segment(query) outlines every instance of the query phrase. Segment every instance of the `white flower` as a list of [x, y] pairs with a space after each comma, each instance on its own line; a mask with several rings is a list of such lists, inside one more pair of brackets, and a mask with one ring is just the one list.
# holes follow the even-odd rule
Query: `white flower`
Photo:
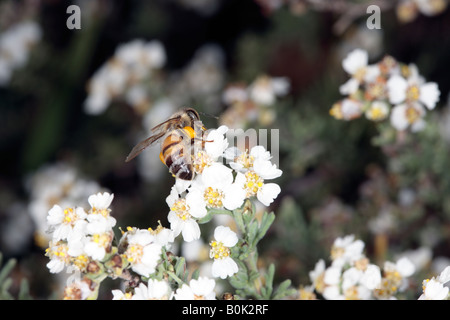
[[165, 248], [166, 250], [170, 250], [171, 246], [171, 245], [174, 241], [175, 235], [174, 236], [174, 231], [170, 229], [162, 227], [161, 225], [157, 225], [159, 226], [154, 230], [153, 231], [150, 227], [149, 229], [150, 233], [154, 236], [154, 243], [158, 244]]
[[115, 289], [117, 290], [113, 290], [110, 292], [114, 295], [113, 296], [112, 300], [131, 300], [132, 298], [132, 294], [130, 293], [125, 293], [120, 290]]
[[446, 283], [450, 281], [450, 266], [447, 266], [436, 279], [434, 276], [432, 279], [427, 279], [423, 281], [423, 292], [419, 299], [420, 300], [443, 300], [448, 298], [449, 291], [449, 287], [445, 286]]
[[341, 293], [340, 287], [339, 285], [341, 281], [342, 273], [342, 268], [339, 266], [331, 266], [325, 270], [324, 274], [323, 279], [325, 286], [322, 293], [325, 299], [330, 300], [340, 300], [345, 298]]
[[115, 195], [106, 192], [102, 193], [99, 193], [92, 195], [88, 198], [88, 201], [91, 206], [87, 219], [89, 223], [86, 227], [88, 234], [97, 234], [104, 233], [108, 232], [112, 230], [116, 223], [116, 219], [110, 216], [111, 209], [108, 208], [111, 204], [114, 196]]
[[373, 101], [365, 112], [365, 116], [370, 120], [377, 121], [383, 120], [388, 116], [389, 112], [389, 107], [387, 103], [383, 101]]
[[192, 158], [192, 162], [194, 170], [197, 174], [201, 174], [205, 168], [210, 166], [217, 161], [219, 157], [221, 157], [228, 146], [228, 142], [225, 134], [228, 130], [228, 127], [223, 125], [217, 129], [209, 131], [206, 136], [199, 144], [194, 145], [194, 150]]
[[442, 12], [446, 9], [447, 5], [447, 1], [443, 0], [414, 0], [414, 2], [417, 6], [419, 11], [425, 15], [428, 16], [433, 16], [438, 14]]
[[215, 161], [221, 156], [222, 156], [224, 152], [228, 146], [228, 142], [225, 135], [228, 130], [228, 126], [223, 125], [218, 128], [209, 132], [206, 138], [205, 150], [210, 157]]
[[214, 163], [210, 166], [205, 168], [201, 176], [193, 182], [193, 183], [186, 198], [191, 197], [192, 201], [198, 204], [202, 204], [209, 208], [225, 208], [229, 210], [233, 210], [240, 207], [243, 203], [245, 198], [245, 193], [242, 184], [234, 182], [232, 170], [220, 163]]
[[266, 206], [271, 204], [281, 191], [281, 189], [278, 184], [272, 183], [266, 183], [265, 180], [277, 178], [281, 176], [282, 172], [276, 165], [271, 163], [270, 158], [270, 152], [266, 151], [263, 146], [254, 146], [249, 153], [245, 152], [236, 157], [235, 161], [230, 163], [231, 167], [238, 171], [236, 178], [237, 185], [244, 187], [246, 199], [256, 195], [258, 200]]
[[362, 278], [361, 276], [360, 283], [362, 284], [369, 289], [372, 290], [379, 286], [381, 282], [381, 272], [379, 267], [375, 265], [371, 264], [367, 267], [367, 269], [363, 271]]
[[111, 204], [115, 194], [111, 194], [107, 192], [103, 192], [105, 193], [99, 193], [89, 196], [88, 201], [91, 207], [92, 208], [91, 213], [100, 213], [103, 215], [108, 215], [110, 211], [109, 207]]
[[213, 258], [214, 260], [212, 267], [212, 276], [224, 279], [238, 272], [238, 266], [234, 260], [230, 257], [231, 253], [230, 248], [234, 247], [238, 243], [238, 238], [235, 232], [231, 231], [231, 229], [227, 227], [221, 226], [217, 226], [214, 232], [214, 236], [215, 240], [211, 241], [210, 244], [211, 248], [210, 253], [210, 258]]
[[110, 251], [113, 238], [113, 234], [111, 230], [110, 232], [96, 233], [86, 238], [86, 242], [84, 248], [85, 253], [89, 256], [94, 260], [98, 260], [100, 261], [104, 259], [106, 253]]
[[204, 217], [207, 213], [207, 211], [203, 201], [199, 200], [197, 196], [193, 193], [189, 192], [184, 198], [180, 197], [175, 187], [173, 187], [170, 194], [166, 199], [166, 201], [170, 209], [168, 216], [168, 220], [170, 224], [170, 228], [173, 230], [175, 238], [181, 233], [185, 241], [189, 242], [200, 238], [200, 229], [196, 220]]
[[364, 242], [360, 240], [355, 240], [354, 235], [349, 235], [342, 238], [340, 236], [335, 240], [331, 250], [331, 258], [333, 261], [333, 266], [338, 266], [342, 267], [346, 263], [350, 263], [360, 259], [363, 257]]
[[406, 278], [411, 276], [415, 271], [415, 266], [408, 258], [405, 257], [401, 258], [394, 264], [391, 262], [387, 261], [384, 266], [384, 271], [387, 272], [397, 271], [401, 277]]
[[346, 98], [338, 102], [333, 105], [329, 112], [333, 117], [339, 120], [351, 120], [360, 117], [362, 113], [362, 104], [360, 101]]
[[132, 270], [143, 276], [148, 277], [155, 272], [155, 269], [161, 257], [162, 246], [160, 244], [154, 243], [154, 236], [148, 230], [140, 229], [136, 229], [126, 235], [128, 242], [127, 248], [124, 254], [131, 265]]
[[432, 82], [424, 83], [424, 79], [418, 74], [417, 68], [413, 65], [410, 65], [411, 74], [408, 79], [396, 74], [391, 76], [387, 83], [387, 87], [390, 101], [393, 104], [399, 104], [405, 102], [405, 101], [409, 103], [419, 102], [426, 106], [430, 110], [434, 109], [439, 100], [440, 92], [436, 83]]
[[[64, 289], [64, 300], [84, 300], [92, 298], [96, 295], [95, 285], [92, 285], [92, 282], [87, 279], [72, 279], [67, 285]], [[91, 287], [94, 286], [94, 288]]]
[[408, 104], [400, 104], [395, 106], [392, 110], [390, 118], [390, 122], [394, 128], [400, 131], [406, 130], [409, 126], [413, 132], [417, 132], [423, 130], [426, 124], [424, 117], [426, 113], [425, 109], [420, 104], [416, 103], [412, 103]]
[[[325, 267], [325, 261], [322, 259], [320, 259], [316, 264], [314, 270], [309, 272], [309, 277], [311, 281], [313, 286], [317, 289], [317, 288], [320, 284], [320, 283], [323, 279], [322, 278], [324, 274], [326, 268]], [[321, 290], [318, 289], [320, 292]]]
[[190, 280], [189, 285], [183, 283], [182, 287], [177, 289], [174, 296], [176, 300], [215, 300], [215, 294], [214, 290], [215, 286], [215, 281], [206, 277], [199, 277], [197, 281], [194, 279]]
[[161, 280], [162, 281], [150, 279], [147, 284], [147, 286], [141, 282], [135, 290], [134, 294], [130, 300], [167, 300], [171, 299], [172, 293], [169, 285], [167, 281]]
[[35, 46], [42, 36], [42, 31], [38, 23], [31, 21], [25, 21], [13, 25], [9, 28], [0, 34], [0, 85], [4, 85], [8, 83], [15, 69], [22, 67], [27, 61], [30, 53], [30, 49]]
[[342, 66], [345, 71], [352, 76], [345, 84], [341, 85], [340, 89], [340, 93], [344, 95], [351, 94], [355, 93], [358, 89], [360, 84], [363, 82], [371, 82], [378, 76], [380, 72], [378, 66], [368, 66], [368, 55], [367, 51], [360, 49], [355, 49], [347, 55], [347, 57], [342, 61]]
[[164, 47], [161, 42], [157, 41], [156, 39], [145, 44], [143, 48], [143, 53], [146, 64], [147, 63], [152, 67], [158, 69], [162, 68], [164, 65], [166, 61], [166, 53]]
[[248, 100], [248, 93], [245, 86], [239, 85], [229, 85], [223, 92], [222, 96], [222, 100], [225, 104], [230, 105], [237, 102], [244, 102]]
[[[381, 272], [379, 267], [375, 265], [371, 264], [365, 265], [363, 269], [359, 268], [357, 263], [356, 266], [350, 268], [346, 270], [343, 274], [343, 278], [344, 278], [342, 286], [344, 290], [352, 286], [359, 285], [363, 286], [369, 290], [373, 290], [379, 286], [381, 282]], [[360, 261], [368, 261], [365, 257]]]
[[69, 248], [66, 242], [60, 241], [56, 242], [50, 241], [49, 247], [46, 251], [46, 255], [50, 258], [50, 262], [47, 263], [47, 267], [51, 273], [58, 273], [62, 271], [66, 265], [69, 265], [71, 257], [68, 253]]
[[290, 85], [289, 81], [285, 78], [272, 78], [268, 76], [260, 76], [253, 82], [249, 88], [249, 95], [252, 100], [256, 103], [265, 106], [269, 106], [275, 103], [276, 97], [286, 95], [289, 89]]
[[68, 208], [62, 209], [59, 205], [55, 205], [49, 210], [47, 218], [47, 222], [53, 229], [53, 238], [55, 241], [76, 238], [84, 234], [84, 232], [87, 222], [85, 219], [87, 215], [83, 208], [79, 207], [75, 208]]
[[423, 281], [423, 293], [419, 298], [419, 300], [443, 300], [447, 298], [448, 296], [449, 291], [449, 287], [444, 286], [442, 283], [434, 279], [428, 279]]
[[94, 115], [99, 114], [105, 111], [113, 99], [117, 97], [125, 97], [132, 107], [139, 107], [146, 102], [146, 92], [142, 90], [141, 84], [146, 80], [151, 78], [153, 71], [162, 68], [166, 61], [166, 56], [164, 48], [160, 42], [155, 40], [147, 43], [140, 39], [136, 39], [118, 46], [114, 55], [99, 68], [90, 79], [88, 89], [88, 96], [84, 103], [85, 112]]

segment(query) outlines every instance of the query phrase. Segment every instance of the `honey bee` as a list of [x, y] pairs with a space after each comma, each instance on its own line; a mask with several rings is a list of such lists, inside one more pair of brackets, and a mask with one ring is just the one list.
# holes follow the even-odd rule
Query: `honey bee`
[[192, 180], [195, 175], [191, 157], [192, 149], [197, 140], [204, 142], [199, 136], [199, 133], [203, 133], [206, 129], [201, 122], [199, 114], [194, 108], [185, 108], [175, 113], [167, 120], [157, 125], [151, 129], [151, 136], [140, 142], [131, 150], [125, 161], [128, 162], [140, 154], [145, 149], [161, 140], [161, 151], [159, 156], [161, 161], [167, 166], [174, 177], [184, 180]]

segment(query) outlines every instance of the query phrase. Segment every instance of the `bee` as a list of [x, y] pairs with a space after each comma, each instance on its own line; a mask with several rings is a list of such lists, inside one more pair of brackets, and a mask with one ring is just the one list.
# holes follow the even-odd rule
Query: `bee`
[[206, 130], [202, 123], [198, 112], [192, 108], [185, 108], [175, 113], [167, 120], [157, 125], [151, 129], [151, 136], [138, 143], [131, 151], [125, 161], [128, 162], [140, 154], [143, 150], [159, 141], [162, 141], [161, 145], [160, 160], [168, 167], [171, 174], [175, 177], [184, 180], [192, 180], [195, 175], [191, 157], [193, 147], [197, 140], [204, 142], [198, 135]]

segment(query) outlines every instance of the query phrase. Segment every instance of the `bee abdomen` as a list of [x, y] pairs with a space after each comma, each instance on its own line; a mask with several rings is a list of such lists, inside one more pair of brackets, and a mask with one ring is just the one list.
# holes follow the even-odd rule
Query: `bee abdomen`
[[161, 147], [161, 153], [160, 157], [162, 162], [168, 167], [170, 172], [176, 177], [185, 180], [192, 180], [194, 175], [190, 157], [190, 143], [186, 144], [183, 140], [185, 137], [181, 134], [176, 131], [167, 136], [163, 143]]

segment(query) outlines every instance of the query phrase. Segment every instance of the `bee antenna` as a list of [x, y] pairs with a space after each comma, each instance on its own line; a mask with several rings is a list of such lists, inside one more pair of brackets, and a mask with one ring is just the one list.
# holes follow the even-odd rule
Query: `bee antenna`
[[201, 115], [217, 119], [219, 119], [219, 117], [215, 116], [214, 115], [202, 112], [199, 112], [200, 115], [201, 113]]

